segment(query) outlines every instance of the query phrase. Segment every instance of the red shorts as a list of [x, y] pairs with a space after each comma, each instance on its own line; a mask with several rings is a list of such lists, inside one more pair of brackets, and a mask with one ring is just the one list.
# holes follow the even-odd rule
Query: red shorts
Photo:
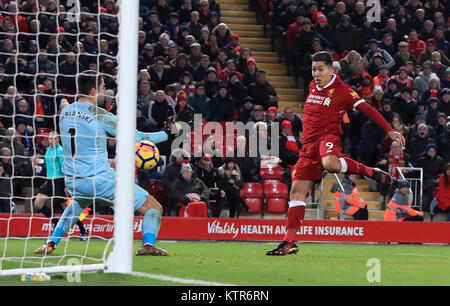
[[320, 182], [322, 178], [322, 174], [325, 169], [322, 164], [322, 159], [330, 154], [341, 158], [341, 144], [340, 137], [332, 134], [326, 134], [316, 141], [304, 144], [301, 150], [299, 159], [292, 169], [292, 181], [299, 180], [306, 180], [316, 182]]

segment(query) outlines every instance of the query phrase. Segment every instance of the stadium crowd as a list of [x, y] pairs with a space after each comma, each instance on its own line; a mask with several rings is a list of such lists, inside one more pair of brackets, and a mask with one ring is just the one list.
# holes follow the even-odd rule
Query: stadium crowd
[[[261, 22], [270, 26], [273, 44], [288, 67], [288, 71], [299, 79], [306, 96], [311, 78], [309, 54], [326, 49], [333, 54], [335, 71], [386, 118], [393, 128], [408, 138], [406, 148], [396, 148], [376, 125], [356, 111], [344, 118], [343, 152], [370, 166], [380, 165], [397, 178], [396, 166], [412, 166], [424, 168], [424, 210], [428, 210], [445, 165], [450, 159], [450, 113], [449, 6], [447, 1], [382, 1], [380, 21], [370, 22], [364, 2], [327, 0], [323, 1], [251, 1], [248, 6], [257, 12]], [[102, 107], [115, 114], [117, 86], [118, 18], [119, 5], [113, 0], [80, 0], [81, 12], [78, 22], [71, 16], [66, 1], [2, 0], [0, 20], [0, 94], [1, 152], [0, 211], [8, 211], [8, 204], [3, 203], [6, 198], [29, 198], [36, 193], [46, 171], [42, 158], [48, 145], [48, 132], [58, 130], [58, 113], [76, 99], [76, 75], [85, 70], [96, 70], [103, 74], [107, 90]], [[220, 4], [214, 0], [140, 0], [138, 44], [139, 48], [137, 114], [137, 129], [146, 132], [160, 131], [173, 119], [186, 122], [194, 129], [194, 114], [200, 114], [204, 122], [255, 122], [254, 127], [262, 138], [269, 139], [272, 123], [280, 123], [279, 148], [285, 183], [289, 184], [289, 168], [298, 160], [302, 119], [289, 106], [278, 112], [279, 97], [248, 49], [221, 19]], [[161, 155], [167, 157], [163, 174], [156, 170], [138, 174], [139, 184], [148, 188], [150, 179], [162, 181], [167, 195], [163, 197], [166, 214], [176, 214], [182, 205], [192, 201], [211, 201], [211, 216], [220, 216], [221, 210], [228, 205], [231, 216], [238, 216], [242, 208], [249, 209], [238, 192], [245, 182], [260, 182], [261, 153], [251, 158], [247, 135], [236, 135], [236, 141], [246, 144], [240, 157], [226, 158], [219, 155], [213, 137], [205, 137], [211, 153], [195, 157], [184, 147], [171, 152], [171, 142], [158, 145]], [[108, 139], [108, 157], [113, 160], [115, 153], [115, 139]]]

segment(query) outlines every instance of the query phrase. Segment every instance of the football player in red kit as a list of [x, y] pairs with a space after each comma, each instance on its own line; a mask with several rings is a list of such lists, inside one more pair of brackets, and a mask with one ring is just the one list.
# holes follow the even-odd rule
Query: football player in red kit
[[341, 173], [365, 175], [378, 181], [390, 183], [392, 180], [389, 174], [377, 168], [370, 168], [350, 158], [341, 157], [341, 146], [340, 137], [342, 133], [341, 124], [341, 118], [349, 111], [353, 109], [359, 111], [371, 119], [387, 133], [392, 140], [398, 142], [404, 147], [405, 139], [401, 134], [394, 131], [380, 114], [336, 75], [332, 66], [333, 59], [328, 52], [322, 51], [312, 55], [312, 71], [313, 79], [309, 86], [309, 94], [304, 106], [303, 121], [302, 147], [298, 161], [292, 169], [292, 185], [286, 227], [286, 233], [283, 241], [274, 249], [267, 251], [266, 255], [276, 255], [281, 256], [298, 253], [298, 247], [295, 243], [296, 239], [296, 234], [303, 221], [306, 207], [305, 200], [313, 184], [322, 180], [322, 174], [324, 170], [333, 173]]

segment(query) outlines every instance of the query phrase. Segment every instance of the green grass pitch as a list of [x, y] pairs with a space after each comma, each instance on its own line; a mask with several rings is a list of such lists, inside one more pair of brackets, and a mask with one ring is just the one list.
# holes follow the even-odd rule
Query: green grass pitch
[[[273, 248], [277, 244], [259, 243], [217, 242], [161, 242], [157, 244], [170, 252], [171, 257], [133, 257], [133, 270], [153, 275], [161, 275], [176, 278], [248, 286], [313, 285], [450, 285], [449, 269], [450, 265], [450, 248], [446, 246], [351, 244], [322, 244], [310, 243], [300, 244], [299, 254], [281, 257], [270, 257], [265, 255], [266, 250]], [[0, 286], [15, 285], [116, 285], [190, 285], [185, 283], [128, 275], [95, 272], [81, 274], [81, 282], [68, 282], [67, 275], [63, 273], [51, 275], [53, 280], [46, 282], [20, 282], [20, 276], [0, 277]], [[6, 257], [28, 255], [23, 266], [34, 267], [40, 262], [38, 257], [32, 251], [43, 244], [42, 240], [29, 240], [25, 251], [23, 240], [8, 240]], [[105, 241], [91, 241], [86, 255], [97, 258], [101, 258], [106, 245]], [[375, 266], [367, 265], [370, 258], [376, 258], [379, 262], [379, 282], [368, 282], [367, 273]], [[71, 240], [68, 245], [68, 254], [83, 254], [86, 249], [86, 242]], [[18, 262], [3, 260], [3, 269], [18, 267]], [[61, 255], [66, 244], [63, 240], [53, 255]], [[48, 266], [54, 265], [58, 260], [49, 258], [44, 263]], [[5, 241], [0, 239], [0, 254], [3, 254]], [[135, 241], [133, 253], [139, 246], [139, 242]], [[63, 264], [67, 263], [68, 257], [63, 260]]]

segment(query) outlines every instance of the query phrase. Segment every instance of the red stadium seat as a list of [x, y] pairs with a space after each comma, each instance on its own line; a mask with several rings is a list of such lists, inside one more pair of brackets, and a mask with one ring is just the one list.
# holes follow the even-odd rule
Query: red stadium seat
[[207, 207], [205, 202], [190, 202], [187, 206], [181, 205], [180, 204], [181, 208], [179, 212], [179, 216], [182, 217], [207, 217]]
[[151, 195], [161, 204], [165, 202], [167, 198], [167, 192], [161, 180], [157, 180], [151, 179], [145, 189]]
[[283, 178], [283, 170], [281, 166], [279, 165], [278, 165], [274, 167], [261, 167], [260, 170], [260, 175], [262, 180], [274, 179], [275, 180], [282, 180]]
[[262, 185], [259, 183], [245, 183], [243, 188], [241, 190], [241, 195], [246, 204], [250, 207], [251, 211], [250, 213], [253, 214], [261, 213], [263, 208], [263, 203], [264, 199], [263, 198], [264, 195]]
[[285, 213], [287, 209], [288, 197], [288, 189], [286, 184], [279, 182], [275, 181], [275, 182], [265, 184], [264, 187], [265, 196], [267, 204], [267, 209], [265, 210], [269, 213]]

